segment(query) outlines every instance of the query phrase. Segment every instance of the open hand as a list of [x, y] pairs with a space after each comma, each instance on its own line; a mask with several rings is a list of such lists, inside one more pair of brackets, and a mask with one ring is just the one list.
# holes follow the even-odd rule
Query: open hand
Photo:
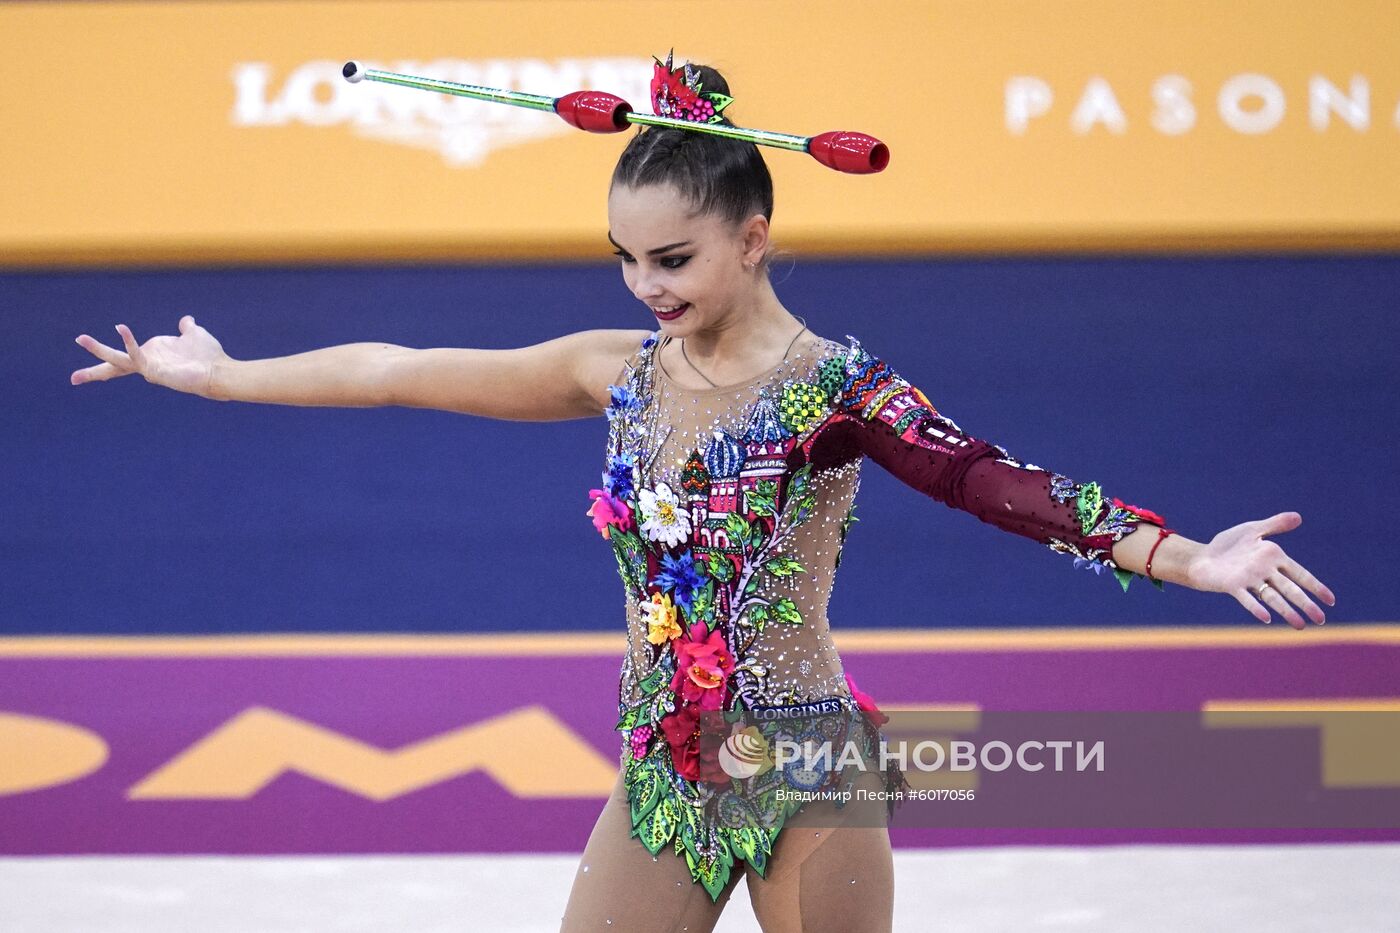
[[1282, 512], [1265, 519], [1246, 522], [1220, 532], [1193, 557], [1187, 568], [1188, 585], [1195, 589], [1231, 594], [1248, 611], [1262, 622], [1271, 622], [1270, 608], [1296, 629], [1302, 630], [1307, 625], [1293, 606], [1301, 607], [1315, 624], [1325, 624], [1325, 614], [1303, 590], [1308, 590], [1330, 605], [1335, 605], [1335, 595], [1314, 576], [1289, 556], [1275, 542], [1264, 540], [1265, 536], [1293, 530], [1302, 523], [1301, 515], [1296, 512]]
[[85, 334], [78, 336], [75, 342], [105, 362], [72, 372], [70, 382], [75, 386], [92, 381], [102, 381], [139, 372], [148, 382], [207, 397], [214, 362], [229, 359], [216, 338], [197, 324], [191, 315], [186, 315], [179, 320], [179, 336], [155, 336], [138, 346], [130, 329], [124, 323], [115, 326], [125, 345], [125, 353], [107, 346]]

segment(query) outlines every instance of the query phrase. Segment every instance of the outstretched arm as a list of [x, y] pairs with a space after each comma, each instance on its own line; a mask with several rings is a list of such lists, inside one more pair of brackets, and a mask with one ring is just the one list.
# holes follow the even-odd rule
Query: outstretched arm
[[237, 360], [228, 356], [213, 335], [187, 315], [179, 321], [180, 336], [155, 336], [140, 346], [126, 325], [116, 325], [126, 352], [109, 347], [84, 334], [76, 341], [104, 362], [72, 373], [73, 385], [138, 373], [153, 383], [208, 398], [305, 406], [372, 407], [393, 405], [437, 409], [509, 420], [546, 421], [588, 417], [602, 413], [609, 401], [607, 385], [616, 378], [624, 362], [648, 331], [589, 329], [530, 346], [507, 349], [434, 348], [417, 349], [376, 342], [344, 344], [276, 358]]
[[1288, 600], [1305, 610], [1315, 623], [1325, 621], [1322, 611], [1301, 591], [1304, 586], [1332, 605], [1333, 593], [1263, 536], [1296, 527], [1302, 518], [1291, 512], [1237, 526], [1202, 544], [1175, 533], [1159, 535], [1165, 521], [1153, 512], [1105, 497], [1096, 483], [1081, 483], [1017, 459], [1000, 446], [968, 435], [930, 403], [926, 396], [853, 340], [853, 348], [844, 361], [836, 407], [850, 447], [868, 456], [911, 487], [1000, 528], [1027, 537], [1075, 558], [1075, 565], [1112, 570], [1126, 589], [1131, 579], [1144, 575], [1151, 554], [1151, 579], [1232, 595], [1260, 621], [1270, 621], [1268, 611], [1248, 588], [1268, 581], [1261, 599], [1297, 629], [1305, 625]]
[[643, 330], [596, 330], [580, 331], [526, 347], [503, 349], [440, 348], [426, 349], [395, 348], [385, 357], [381, 377], [388, 404], [444, 410], [510, 420], [564, 420], [596, 416], [604, 411], [610, 402], [609, 384], [617, 381], [625, 361], [650, 333]]

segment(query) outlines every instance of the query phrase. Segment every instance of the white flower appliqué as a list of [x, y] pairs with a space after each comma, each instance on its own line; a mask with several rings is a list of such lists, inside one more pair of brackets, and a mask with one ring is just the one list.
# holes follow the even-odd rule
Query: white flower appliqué
[[686, 539], [691, 532], [689, 515], [682, 510], [675, 494], [666, 482], [659, 482], [654, 490], [641, 489], [639, 493], [639, 504], [643, 517], [641, 529], [649, 540], [662, 542], [669, 547], [674, 547]]

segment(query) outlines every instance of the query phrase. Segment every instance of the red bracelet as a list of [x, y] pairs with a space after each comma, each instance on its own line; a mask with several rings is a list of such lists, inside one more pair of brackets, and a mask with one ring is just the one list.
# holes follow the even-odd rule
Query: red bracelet
[[1151, 574], [1151, 568], [1153, 556], [1157, 548], [1168, 535], [1175, 533], [1173, 530], [1163, 527], [1159, 529], [1159, 537], [1150, 550], [1145, 567], [1146, 576], [1150, 579], [1154, 579]]

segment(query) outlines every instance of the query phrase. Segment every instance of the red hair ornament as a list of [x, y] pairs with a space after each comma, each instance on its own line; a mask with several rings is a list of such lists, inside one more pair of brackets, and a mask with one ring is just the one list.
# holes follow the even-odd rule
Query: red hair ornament
[[651, 86], [653, 112], [658, 115], [699, 123], [721, 123], [725, 119], [719, 114], [733, 101], [731, 97], [717, 92], [703, 93], [703, 86], [695, 69], [688, 62], [681, 68], [673, 68], [673, 50], [664, 64], [658, 59], [654, 59], [654, 71]]

